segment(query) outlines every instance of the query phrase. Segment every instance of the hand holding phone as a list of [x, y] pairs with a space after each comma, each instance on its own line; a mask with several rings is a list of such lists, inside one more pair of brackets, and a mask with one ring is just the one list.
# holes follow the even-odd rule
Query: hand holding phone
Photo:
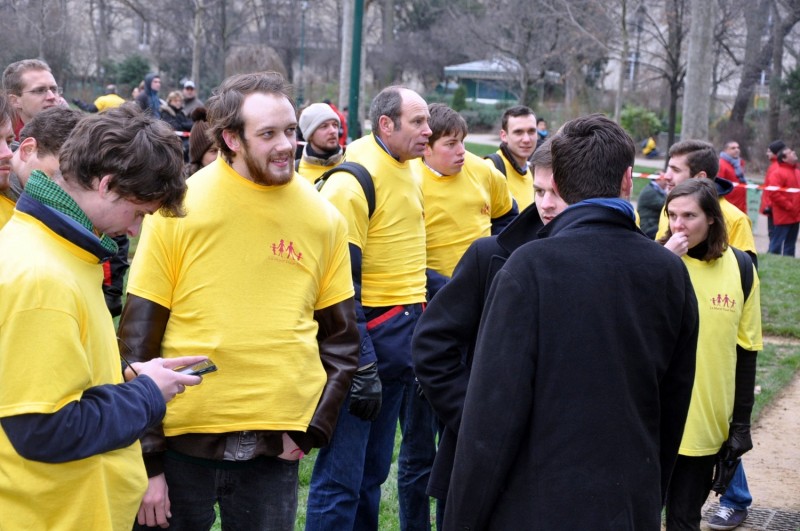
[[178, 373], [195, 376], [199, 376], [219, 370], [211, 359], [207, 359], [200, 362], [190, 365], [173, 369]]
[[132, 365], [140, 376], [149, 376], [156, 384], [167, 403], [177, 395], [185, 391], [186, 387], [200, 384], [203, 379], [195, 375], [178, 372], [174, 369], [186, 369], [207, 361], [207, 357], [199, 356], [186, 356], [182, 357], [164, 359], [157, 358], [141, 363], [133, 363]]

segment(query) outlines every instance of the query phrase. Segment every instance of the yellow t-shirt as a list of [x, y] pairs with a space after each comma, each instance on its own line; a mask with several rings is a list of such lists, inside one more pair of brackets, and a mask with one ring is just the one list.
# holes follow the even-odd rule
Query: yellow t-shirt
[[649, 137], [645, 145], [642, 149], [642, 154], [646, 155], [652, 152], [656, 147], [656, 143], [653, 137]]
[[[513, 164], [507, 159], [501, 149], [496, 152], [501, 158], [506, 168], [506, 176], [509, 188], [513, 197], [517, 202], [520, 213], [534, 202], [533, 175], [529, 164], [525, 173], [521, 174], [515, 169]], [[489, 159], [484, 159], [484, 162], [494, 168], [494, 163]]]
[[421, 179], [408, 162], [400, 163], [382, 150], [371, 134], [355, 141], [348, 146], [346, 160], [361, 163], [371, 174], [375, 188], [376, 206], [373, 216], [369, 218], [366, 198], [360, 184], [351, 174], [345, 172], [333, 173], [320, 191], [344, 216], [349, 225], [348, 240], [362, 250], [362, 304], [367, 307], [380, 307], [424, 302], [426, 291], [426, 265], [425, 232]]
[[3, 195], [0, 195], [0, 229], [11, 219], [15, 206], [15, 202], [9, 198]]
[[[80, 398], [88, 387], [121, 383], [121, 371], [114, 327], [101, 288], [103, 271], [95, 256], [54, 234], [38, 220], [22, 212], [17, 212], [0, 233], [0, 256], [15, 258], [0, 260], [0, 417], [34, 413], [49, 414]], [[91, 529], [129, 530], [147, 486], [147, 479], [138, 442], [121, 449], [75, 461], [53, 464], [24, 459], [14, 450], [4, 431], [0, 429], [0, 528], [56, 530]]]
[[162, 344], [162, 356], [171, 357], [194, 354], [210, 356], [220, 371], [205, 378], [203, 385], [188, 390], [169, 404], [164, 426], [167, 437], [188, 433], [222, 433], [247, 430], [306, 431], [328, 377], [321, 363], [316, 338], [318, 327], [312, 313], [354, 296], [344, 218], [301, 177], [280, 186], [260, 186], [241, 177], [221, 158], [196, 173], [188, 183], [185, 218], [167, 218], [157, 215], [146, 219], [129, 278], [128, 291], [170, 309], [170, 316]]
[[410, 162], [422, 176], [427, 242], [427, 262], [429, 268], [449, 277], [463, 254], [474, 240], [491, 234], [491, 220], [509, 212], [512, 207], [512, 199], [506, 179], [496, 168], [486, 165], [479, 156], [466, 152], [464, 165], [459, 173], [443, 177], [432, 171], [420, 158]]
[[[752, 230], [752, 223], [749, 217], [723, 197], [720, 197], [719, 201], [726, 227], [728, 238], [728, 243], [732, 246], [744, 251], [756, 254], [756, 248]], [[669, 227], [669, 219], [665, 212], [665, 207], [664, 207], [659, 218], [659, 228], [655, 239], [660, 239], [667, 231]]]
[[679, 453], [688, 456], [703, 456], [715, 454], [727, 438], [734, 403], [737, 344], [748, 350], [759, 351], [763, 348], [762, 342], [759, 280], [754, 268], [754, 277], [750, 295], [745, 304], [738, 264], [732, 251], [729, 247], [720, 259], [708, 263], [685, 255], [683, 259], [689, 272], [697, 299], [700, 322], [696, 362], [696, 372], [688, 416]]

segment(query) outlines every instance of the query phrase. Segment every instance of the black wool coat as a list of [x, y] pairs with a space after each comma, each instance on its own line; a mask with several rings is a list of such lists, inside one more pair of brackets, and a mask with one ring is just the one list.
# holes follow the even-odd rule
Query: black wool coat
[[527, 529], [659, 530], [663, 495], [678, 451], [693, 385], [698, 323], [697, 304], [687, 270], [679, 258], [642, 234], [629, 216], [607, 206], [582, 204], [567, 209], [542, 230], [542, 238], [518, 248], [494, 278], [480, 325], [458, 439], [445, 516], [444, 530]]

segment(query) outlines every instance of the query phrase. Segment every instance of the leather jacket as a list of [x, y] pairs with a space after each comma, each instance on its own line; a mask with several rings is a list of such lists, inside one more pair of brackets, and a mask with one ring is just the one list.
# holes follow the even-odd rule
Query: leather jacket
[[[356, 325], [354, 299], [351, 298], [313, 313], [319, 327], [317, 337], [321, 361], [328, 378], [314, 414], [305, 432], [287, 432], [293, 440], [306, 454], [313, 448], [327, 445], [333, 433], [340, 410], [349, 390], [353, 375], [357, 369], [360, 339]], [[273, 456], [282, 453], [281, 432], [269, 431], [258, 431], [212, 434], [189, 434], [166, 438], [161, 424], [147, 431], [141, 441], [148, 477], [163, 473], [162, 457], [167, 448], [199, 459], [226, 460], [245, 460], [261, 455]], [[119, 325], [120, 348], [130, 362], [143, 362], [160, 356], [161, 344], [170, 316], [170, 310], [148, 299], [129, 294]]]

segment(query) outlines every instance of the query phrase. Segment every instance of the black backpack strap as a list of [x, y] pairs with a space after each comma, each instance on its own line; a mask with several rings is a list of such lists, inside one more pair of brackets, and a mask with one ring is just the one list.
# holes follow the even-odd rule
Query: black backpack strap
[[316, 190], [321, 190], [330, 175], [337, 172], [344, 172], [349, 173], [354, 176], [361, 186], [367, 200], [369, 218], [371, 218], [376, 208], [376, 200], [374, 183], [370, 174], [366, 168], [358, 163], [350, 161], [346, 161], [328, 170], [315, 182]]
[[295, 160], [294, 166], [295, 172], [299, 171], [299, 168], [301, 160], [300, 158], [299, 158]]
[[498, 153], [492, 153], [483, 158], [491, 160], [496, 168], [506, 177], [506, 168], [504, 163], [501, 157]]
[[753, 265], [752, 260], [749, 255], [745, 252], [733, 247], [730, 247], [736, 257], [740, 272], [741, 283], [745, 301], [748, 299], [751, 291], [754, 279], [753, 272]]

